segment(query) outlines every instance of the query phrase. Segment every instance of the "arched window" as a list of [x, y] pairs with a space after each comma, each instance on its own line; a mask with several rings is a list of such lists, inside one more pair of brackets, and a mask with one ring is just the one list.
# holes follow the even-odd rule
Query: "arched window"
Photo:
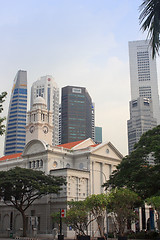
[[32, 162], [29, 162], [29, 168], [33, 167], [32, 166]]
[[70, 164], [68, 162], [66, 165], [66, 168], [70, 168]]
[[32, 162], [32, 167], [35, 168], [35, 161]]
[[37, 160], [37, 165], [36, 163], [37, 167], [38, 168], [39, 168], [40, 162], [41, 161]]
[[41, 158], [40, 163], [40, 167], [43, 167], [43, 160]]

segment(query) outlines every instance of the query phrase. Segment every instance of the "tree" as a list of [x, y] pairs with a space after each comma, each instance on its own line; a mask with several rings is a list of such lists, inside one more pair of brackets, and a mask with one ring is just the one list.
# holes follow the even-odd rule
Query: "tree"
[[94, 219], [89, 219], [88, 214], [89, 216], [89, 209], [87, 205], [85, 200], [83, 201], [72, 201], [68, 202], [69, 210], [68, 208], [67, 213], [66, 219], [65, 221], [67, 225], [71, 226], [76, 233], [77, 235], [81, 235], [85, 236], [87, 233], [88, 226], [93, 220]]
[[106, 208], [108, 200], [107, 195], [105, 194], [96, 194], [98, 195], [93, 194], [93, 195], [87, 197], [85, 201], [94, 219], [96, 219], [97, 224], [98, 226], [99, 232], [101, 237], [104, 237], [104, 220], [106, 212]]
[[26, 218], [25, 211], [31, 206], [34, 201], [48, 194], [53, 193], [57, 194], [60, 190], [62, 185], [65, 183], [65, 179], [61, 177], [56, 177], [48, 175], [46, 175], [41, 171], [36, 171], [31, 169], [27, 169], [16, 167], [16, 168], [8, 170], [9, 171], [1, 171], [0, 174], [0, 196], [6, 205], [11, 205], [21, 213], [23, 221], [23, 236], [26, 236]]
[[[7, 94], [6, 92], [2, 92], [0, 95], [0, 114], [3, 110], [3, 105], [2, 104], [5, 100], [5, 98]], [[4, 126], [3, 121], [7, 118], [4, 117], [2, 118], [0, 118], [0, 135], [4, 135], [3, 134], [5, 131], [5, 124]]]
[[[134, 151], [130, 155], [123, 158], [122, 162], [118, 165], [116, 170], [112, 174], [109, 180], [103, 185], [107, 188], [123, 187], [127, 187], [131, 190], [135, 191], [143, 200], [152, 196], [156, 195], [160, 195], [160, 138], [160, 126], [156, 126], [158, 127], [152, 129], [148, 131], [142, 135], [139, 141], [135, 146]], [[150, 164], [150, 160], [152, 160], [154, 164]]]
[[140, 199], [137, 194], [130, 190], [125, 188], [116, 189], [112, 190], [108, 196], [108, 200], [107, 209], [108, 213], [110, 213], [114, 222], [114, 225], [117, 233], [121, 236], [125, 235], [124, 234], [125, 228], [127, 224], [127, 221], [133, 222], [136, 218], [136, 214], [134, 210], [141, 202]]
[[160, 231], [160, 196], [153, 196], [155, 197], [148, 198], [146, 201], [148, 205], [150, 205], [156, 210], [157, 214], [158, 218], [157, 216], [157, 225], [159, 233]]
[[160, 39], [159, 41], [160, 33], [160, 1], [158, 0], [143, 0], [143, 1], [140, 7], [140, 13], [141, 11], [139, 18], [141, 26], [141, 29], [144, 31], [148, 30], [148, 36], [150, 39], [150, 43], [152, 47], [152, 57], [154, 58], [156, 54], [156, 52], [158, 53], [160, 45]]

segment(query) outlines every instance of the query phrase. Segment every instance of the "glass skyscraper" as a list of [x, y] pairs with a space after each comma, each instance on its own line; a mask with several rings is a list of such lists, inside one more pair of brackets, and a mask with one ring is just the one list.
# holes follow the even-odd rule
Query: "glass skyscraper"
[[89, 138], [92, 138], [93, 133], [92, 132], [93, 125], [92, 120], [93, 122], [92, 102], [91, 98], [86, 89], [87, 88], [71, 86], [67, 86], [63, 88], [62, 89], [61, 110], [61, 143], [63, 144], [65, 143], [77, 141]]
[[7, 122], [5, 140], [4, 150], [4, 154], [7, 155], [17, 153], [19, 153], [23, 151], [25, 144], [26, 137], [26, 133], [25, 129], [26, 123], [27, 102], [27, 72], [22, 70], [19, 70], [14, 80], [9, 107], [8, 112]]

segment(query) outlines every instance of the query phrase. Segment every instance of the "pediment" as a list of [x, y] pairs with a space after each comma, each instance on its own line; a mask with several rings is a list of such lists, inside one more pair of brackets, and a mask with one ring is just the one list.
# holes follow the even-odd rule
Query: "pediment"
[[95, 142], [90, 138], [87, 139], [78, 144], [71, 149], [76, 150], [89, 147], [90, 146], [95, 144]]
[[47, 146], [48, 144], [43, 141], [37, 140], [30, 140], [32, 141], [28, 142], [23, 151], [22, 155], [25, 156], [23, 155], [33, 154], [45, 151], [47, 150]]
[[97, 146], [93, 151], [92, 149], [92, 154], [96, 154], [97, 155], [106, 157], [115, 159], [120, 160], [122, 160], [123, 156], [113, 145], [111, 142], [109, 142], [107, 143], [101, 144]]

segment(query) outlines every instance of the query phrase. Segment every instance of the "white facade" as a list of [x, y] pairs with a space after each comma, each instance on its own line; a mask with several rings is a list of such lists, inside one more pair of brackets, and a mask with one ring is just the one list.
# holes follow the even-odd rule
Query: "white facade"
[[[27, 234], [31, 237], [38, 235], [40, 236], [49, 234], [51, 236], [53, 228], [59, 226], [57, 225], [53, 226], [51, 214], [60, 211], [60, 209], [67, 209], [67, 201], [76, 200], [83, 200], [88, 196], [94, 194], [99, 194], [105, 192], [105, 190], [102, 186], [109, 178], [111, 174], [116, 168], [116, 167], [121, 161], [123, 157], [119, 151], [115, 148], [111, 142], [108, 142], [100, 144], [95, 144], [93, 140], [90, 138], [76, 142], [68, 143], [56, 146], [51, 145], [52, 134], [50, 134], [52, 129], [52, 115], [47, 109], [45, 101], [42, 97], [37, 97], [31, 110], [28, 114], [28, 122], [26, 128], [27, 143], [22, 153], [7, 155], [1, 158], [0, 159], [0, 171], [6, 171], [17, 166], [28, 169], [39, 170], [55, 176], [64, 176], [67, 183], [58, 195], [52, 194], [35, 201], [26, 211], [27, 219]], [[11, 206], [6, 205], [0, 201], [0, 237], [9, 236], [11, 226], [14, 236], [18, 236], [21, 234], [22, 226], [22, 218], [19, 212]], [[88, 234], [94, 237], [98, 237], [98, 225], [93, 221], [88, 230]], [[74, 238], [75, 232], [69, 227], [63, 224], [63, 233], [66, 238]], [[108, 224], [104, 225], [106, 230], [108, 225], [108, 232], [113, 232], [113, 225], [110, 217], [108, 215]], [[48, 128], [48, 134], [43, 130]], [[30, 219], [34, 220], [33, 223]], [[32, 231], [36, 228], [35, 232]]]
[[29, 142], [34, 139], [40, 139], [38, 140], [44, 139], [42, 140], [51, 145], [52, 145], [53, 126], [52, 123], [52, 114], [47, 108], [45, 101], [45, 99], [41, 97], [37, 97], [33, 103], [31, 111], [28, 111], [27, 116], [26, 135], [26, 144]]
[[49, 75], [48, 75], [40, 78], [40, 79], [33, 83], [32, 87], [31, 88], [31, 108], [36, 98], [39, 97], [39, 96], [44, 98], [47, 105], [47, 109], [52, 112], [53, 116], [53, 127], [54, 125], [53, 131], [52, 144], [54, 145], [58, 145], [59, 143], [59, 89], [53, 77]]
[[[92, 194], [104, 193], [104, 188], [102, 188], [102, 184], [108, 180], [111, 173], [122, 160], [122, 156], [116, 148], [109, 142], [98, 145], [94, 145], [94, 141], [89, 138], [76, 144], [71, 149], [68, 145], [51, 146], [44, 141], [35, 139], [28, 142], [22, 154], [16, 157], [12, 156], [8, 156], [0, 158], [0, 170], [8, 170], [16, 166], [38, 170], [42, 170], [47, 174], [51, 174], [55, 176], [65, 176], [67, 181], [67, 185], [64, 185], [63, 189], [59, 195], [54, 195], [45, 197], [33, 204], [27, 211], [27, 216], [33, 216], [32, 214], [39, 219], [37, 234], [51, 234], [53, 226], [52, 225], [51, 213], [56, 212], [61, 208], [67, 209], [67, 201], [74, 200], [83, 200], [88, 196]], [[0, 224], [0, 236], [4, 232], [6, 235], [6, 229], [9, 228], [10, 220], [10, 211], [13, 215], [13, 231], [17, 236], [19, 231], [22, 226], [21, 216], [17, 219], [18, 212], [10, 207], [0, 204], [0, 213], [1, 217]], [[69, 228], [70, 227], [63, 226], [63, 232], [66, 237], [74, 237], [74, 231]], [[90, 227], [89, 232], [92, 236], [97, 236], [98, 233], [96, 224], [92, 224]], [[8, 221], [5, 219], [8, 213]], [[30, 228], [29, 221], [28, 223], [28, 229]]]
[[[26, 128], [26, 133], [27, 143], [22, 153], [12, 155], [8, 155], [0, 158], [0, 170], [5, 171], [17, 166], [19, 167], [43, 171], [46, 174], [50, 174], [56, 176], [64, 176], [68, 184], [63, 186], [63, 189], [58, 196], [53, 194], [42, 198], [34, 202], [31, 207], [27, 209], [27, 234], [33, 237], [33, 233], [32, 229], [35, 228], [37, 234], [52, 234], [53, 225], [51, 215], [52, 213], [57, 212], [61, 209], [67, 209], [67, 201], [76, 200], [84, 200], [88, 195], [102, 193], [106, 190], [101, 185], [106, 182], [112, 172], [121, 161], [123, 156], [121, 154], [110, 142], [98, 145], [90, 138], [76, 142], [55, 146], [52, 145], [52, 115], [50, 111], [48, 111], [45, 101], [42, 97], [36, 97], [31, 109], [28, 113], [28, 118]], [[6, 236], [11, 225], [12, 225], [12, 230], [15, 236], [19, 235], [22, 227], [22, 221], [21, 216], [15, 209], [10, 206], [6, 206], [0, 201], [0, 236]], [[75, 232], [65, 225], [63, 228], [63, 232], [66, 237], [73, 237]], [[97, 226], [94, 222], [90, 227], [89, 231], [92, 236], [97, 235]], [[31, 218], [37, 219], [33, 225], [31, 225]]]
[[129, 42], [129, 52], [130, 72], [131, 94], [131, 100], [135, 100], [139, 97], [142, 97], [152, 99], [153, 109], [153, 117], [157, 119], [157, 124], [160, 124], [160, 114], [159, 99], [158, 86], [157, 77], [156, 60], [152, 58], [152, 53], [151, 48], [149, 44], [149, 41], [141, 40], [143, 41], [135, 41]]

